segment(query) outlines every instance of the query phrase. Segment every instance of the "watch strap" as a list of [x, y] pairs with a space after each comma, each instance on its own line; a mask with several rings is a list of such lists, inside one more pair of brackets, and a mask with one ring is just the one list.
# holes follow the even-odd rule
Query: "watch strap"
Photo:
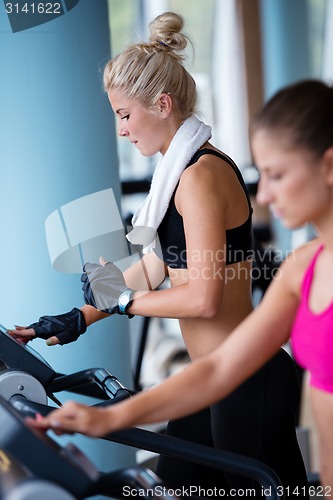
[[[134, 293], [134, 290], [128, 288], [119, 296], [118, 301], [118, 308], [119, 314], [123, 315], [127, 315], [130, 319], [131, 318], [135, 315], [128, 314], [127, 311], [128, 307], [132, 304], [133, 300], [132, 298]], [[126, 299], [128, 300], [123, 300]]]

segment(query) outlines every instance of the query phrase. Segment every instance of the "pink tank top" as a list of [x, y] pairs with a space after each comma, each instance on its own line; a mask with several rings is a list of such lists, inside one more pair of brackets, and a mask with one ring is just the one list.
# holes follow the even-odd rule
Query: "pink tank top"
[[291, 345], [294, 356], [299, 365], [310, 372], [310, 385], [322, 390], [333, 393], [333, 301], [329, 307], [319, 314], [314, 314], [309, 308], [309, 295], [313, 278], [315, 263], [324, 246], [321, 246], [316, 253], [305, 273], [301, 288], [301, 299], [293, 326], [291, 336]]

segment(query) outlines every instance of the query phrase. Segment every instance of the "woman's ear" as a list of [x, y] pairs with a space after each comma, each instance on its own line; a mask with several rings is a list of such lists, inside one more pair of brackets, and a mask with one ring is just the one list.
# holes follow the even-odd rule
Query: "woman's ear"
[[323, 156], [323, 164], [325, 179], [328, 184], [328, 185], [333, 186], [333, 146], [326, 150]]
[[166, 93], [162, 93], [159, 98], [159, 99], [157, 103], [157, 109], [159, 110], [161, 118], [167, 118], [170, 114], [172, 109], [172, 105], [173, 103], [170, 94]]

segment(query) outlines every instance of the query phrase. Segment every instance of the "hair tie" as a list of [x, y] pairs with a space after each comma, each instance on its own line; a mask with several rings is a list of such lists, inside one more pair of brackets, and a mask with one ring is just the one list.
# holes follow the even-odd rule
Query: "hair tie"
[[161, 46], [165, 47], [169, 48], [169, 46], [158, 38], [156, 37], [155, 41], [156, 40], [158, 44], [163, 45]]

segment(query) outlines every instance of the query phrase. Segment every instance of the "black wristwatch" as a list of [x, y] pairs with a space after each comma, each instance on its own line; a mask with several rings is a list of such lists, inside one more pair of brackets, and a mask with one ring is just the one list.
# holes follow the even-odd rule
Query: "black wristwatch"
[[132, 298], [134, 293], [134, 290], [128, 288], [119, 296], [118, 301], [118, 305], [119, 313], [122, 315], [126, 315], [130, 318], [134, 317], [133, 316], [133, 315], [127, 313], [127, 308], [132, 304], [133, 300]]

